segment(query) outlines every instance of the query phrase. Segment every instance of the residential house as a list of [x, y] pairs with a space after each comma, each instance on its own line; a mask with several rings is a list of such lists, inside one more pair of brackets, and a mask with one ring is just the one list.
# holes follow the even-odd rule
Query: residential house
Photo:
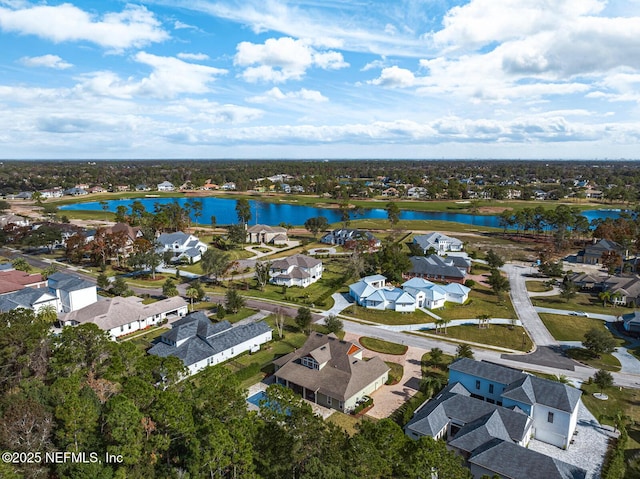
[[422, 278], [413, 278], [403, 283], [401, 288], [386, 285], [386, 277], [379, 275], [364, 277], [359, 282], [349, 285], [349, 293], [358, 305], [368, 308], [382, 310], [388, 309], [400, 312], [411, 312], [418, 308], [433, 309], [443, 307], [446, 301], [462, 304], [467, 301], [470, 288], [457, 283], [452, 283], [445, 285], [438, 285]]
[[632, 313], [626, 314], [622, 316], [623, 326], [625, 331], [634, 335], [640, 335], [640, 311], [635, 311]]
[[133, 227], [127, 223], [121, 222], [112, 226], [104, 228], [102, 231], [107, 235], [122, 234], [126, 237], [124, 246], [121, 250], [120, 253], [127, 257], [133, 250], [133, 245], [136, 239], [144, 237], [141, 228], [137, 227]]
[[196, 312], [188, 315], [172, 324], [171, 330], [163, 334], [155, 345], [147, 352], [162, 357], [175, 356], [182, 360], [190, 375], [196, 373], [205, 367], [223, 362], [247, 351], [257, 352], [261, 345], [272, 340], [272, 329], [263, 321], [233, 326], [227, 321], [213, 324], [203, 312]]
[[15, 195], [13, 199], [22, 199], [27, 200], [32, 198], [33, 192], [27, 191], [23, 191]]
[[416, 235], [413, 239], [413, 243], [419, 246], [426, 255], [432, 247], [436, 254], [443, 255], [449, 252], [458, 252], [463, 250], [463, 242], [458, 239], [436, 232], [434, 232], [424, 235]]
[[47, 282], [40, 273], [30, 274], [23, 271], [12, 269], [0, 271], [0, 295], [14, 292], [26, 288], [24, 287], [43, 288], [47, 286]]
[[28, 219], [22, 216], [20, 216], [10, 213], [0, 215], [0, 228], [3, 228], [9, 224], [14, 224], [17, 226], [29, 226], [30, 223]]
[[271, 263], [269, 272], [270, 278], [270, 282], [277, 285], [296, 286], [304, 288], [317, 281], [322, 277], [323, 267], [321, 260], [299, 254], [276, 260]]
[[610, 301], [615, 305], [626, 305], [633, 306], [640, 305], [640, 276], [636, 274], [630, 275], [627, 274], [608, 277], [602, 281], [602, 289], [610, 294]]
[[619, 244], [611, 240], [602, 239], [588, 246], [586, 246], [584, 250], [578, 253], [577, 258], [577, 262], [588, 264], [601, 264], [603, 254], [608, 253], [617, 253], [624, 259], [627, 255], [625, 249]]
[[451, 282], [464, 283], [465, 278], [471, 267], [471, 262], [467, 258], [455, 256], [443, 257], [434, 254], [427, 256], [413, 256], [409, 258], [412, 266], [409, 271], [402, 275], [406, 278], [418, 277], [441, 282]]
[[58, 187], [54, 187], [56, 188], [41, 190], [40, 192], [43, 199], [55, 198], [59, 198], [63, 196], [64, 193], [62, 188]]
[[368, 231], [356, 229], [342, 228], [335, 229], [324, 235], [319, 241], [326, 244], [343, 246], [348, 249], [352, 249], [361, 248], [369, 252], [374, 252], [380, 249], [381, 245], [381, 241]]
[[167, 320], [183, 317], [188, 313], [188, 306], [185, 300], [179, 296], [169, 298], [147, 304], [143, 304], [143, 299], [133, 296], [128, 297], [122, 297], [106, 298], [60, 316], [59, 321], [63, 326], [76, 326], [80, 324], [93, 323], [103, 330], [108, 332], [110, 336], [114, 340], [121, 336], [153, 326], [157, 325]]
[[97, 193], [101, 193], [105, 192], [104, 188], [100, 186], [92, 186], [94, 187], [90, 187], [87, 191], [91, 194]]
[[43, 306], [52, 306], [58, 312], [58, 301], [56, 297], [52, 295], [44, 288], [38, 288], [26, 287], [17, 291], [0, 296], [0, 312], [8, 312], [19, 308], [30, 309], [37, 313]]
[[359, 401], [385, 384], [388, 378], [389, 368], [380, 357], [376, 356], [364, 361], [362, 348], [355, 343], [341, 340], [332, 334], [326, 335], [313, 332], [302, 347], [274, 361], [275, 369], [274, 376], [275, 382], [290, 388], [307, 400], [323, 406], [346, 412], [353, 410]]
[[130, 190], [130, 186], [128, 185], [115, 185], [114, 188], [116, 192], [125, 192]]
[[227, 191], [235, 191], [236, 189], [236, 183], [234, 182], [227, 182], [222, 185], [221, 189]]
[[88, 191], [82, 188], [76, 187], [75, 187], [64, 190], [63, 194], [65, 195], [76, 196], [80, 196], [87, 195]]
[[282, 227], [257, 224], [247, 229], [246, 243], [259, 243], [280, 245], [284, 244], [288, 241], [287, 230]]
[[135, 186], [135, 190], [138, 191], [148, 191], [151, 189], [145, 184], [139, 184]]
[[199, 240], [196, 236], [181, 232], [176, 232], [172, 233], [163, 233], [157, 238], [158, 252], [172, 251], [174, 255], [172, 261], [176, 261], [184, 259], [191, 263], [195, 263], [201, 260], [203, 253], [209, 248], [206, 244]]
[[58, 299], [59, 303], [58, 308], [58, 312], [69, 312], [78, 310], [97, 302], [97, 288], [95, 283], [67, 273], [56, 272], [48, 277], [48, 285], [49, 293]]
[[382, 192], [382, 196], [385, 197], [396, 197], [400, 194], [399, 193], [397, 189], [393, 187], [391, 187], [384, 189]]
[[428, 196], [428, 190], [424, 187], [419, 186], [415, 186], [410, 188], [407, 190], [407, 197], [413, 199], [417, 199], [424, 198]]
[[587, 472], [576, 466], [565, 463], [555, 458], [527, 449], [531, 437], [561, 448], [570, 447], [577, 424], [577, 416], [581, 392], [568, 385], [530, 375], [518, 370], [490, 363], [463, 358], [456, 361], [450, 365], [449, 382], [442, 392], [419, 407], [405, 427], [406, 434], [413, 439], [428, 436], [446, 440], [448, 448], [460, 454], [465, 460], [475, 479], [479, 479], [486, 475], [522, 479], [584, 479]]
[[174, 191], [175, 187], [172, 183], [168, 181], [165, 181], [157, 185], [157, 190], [160, 191]]
[[607, 277], [600, 275], [592, 273], [578, 272], [580, 273], [574, 273], [569, 279], [572, 283], [582, 290], [593, 291], [602, 290], [603, 284]]
[[211, 179], [207, 179], [204, 184], [202, 188], [204, 190], [217, 190], [219, 189], [219, 185], [216, 184], [211, 182]]

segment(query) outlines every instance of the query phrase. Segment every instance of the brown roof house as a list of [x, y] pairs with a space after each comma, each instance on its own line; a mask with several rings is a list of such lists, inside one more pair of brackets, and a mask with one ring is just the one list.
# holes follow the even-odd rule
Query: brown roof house
[[40, 273], [34, 274], [30, 274], [20, 270], [10, 269], [12, 270], [0, 271], [0, 294], [4, 294], [18, 291], [26, 287], [41, 288], [47, 286], [47, 282]]
[[280, 245], [284, 244], [288, 241], [287, 230], [283, 227], [258, 224], [248, 228], [246, 240], [247, 243], [259, 243]]
[[595, 243], [587, 246], [586, 246], [584, 250], [578, 253], [577, 262], [588, 264], [600, 264], [602, 261], [602, 257], [604, 253], [617, 252], [623, 259], [627, 256], [626, 252], [622, 245], [610, 240], [602, 239]]
[[389, 368], [380, 357], [375, 356], [365, 362], [362, 358], [363, 349], [351, 342], [341, 340], [332, 334], [326, 335], [313, 332], [301, 348], [274, 361], [276, 370], [274, 374], [276, 383], [289, 387], [306, 399], [323, 406], [346, 412], [353, 410], [359, 401], [385, 384], [388, 378]]

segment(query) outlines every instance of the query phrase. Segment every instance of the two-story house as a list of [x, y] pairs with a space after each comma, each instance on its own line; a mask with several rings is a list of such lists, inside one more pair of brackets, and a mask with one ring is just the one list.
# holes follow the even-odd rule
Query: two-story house
[[269, 273], [271, 283], [279, 285], [306, 287], [319, 280], [322, 276], [323, 268], [322, 261], [305, 255], [297, 254], [289, 257], [276, 260], [271, 263]]
[[203, 253], [209, 248], [206, 244], [199, 240], [196, 236], [181, 232], [175, 232], [173, 233], [162, 233], [157, 239], [158, 246], [157, 251], [162, 252], [169, 251], [173, 253], [173, 257], [172, 261], [176, 261], [184, 259], [191, 263], [195, 263], [201, 260]]
[[49, 293], [58, 299], [59, 303], [57, 311], [66, 313], [80, 309], [97, 302], [97, 288], [95, 283], [70, 274], [60, 272], [56, 272], [48, 277], [48, 285]]
[[425, 235], [416, 235], [413, 239], [413, 243], [419, 246], [426, 255], [432, 249], [437, 255], [443, 255], [449, 252], [456, 252], [463, 251], [463, 242], [460, 240], [437, 232], [433, 232]]

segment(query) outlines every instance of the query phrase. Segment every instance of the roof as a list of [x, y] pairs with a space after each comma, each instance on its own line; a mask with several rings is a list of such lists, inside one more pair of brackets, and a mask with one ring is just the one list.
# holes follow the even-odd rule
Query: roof
[[190, 237], [190, 235], [180, 231], [176, 232], [170, 233], [163, 233], [158, 236], [157, 242], [163, 245], [168, 245], [178, 242], [176, 243], [184, 244]]
[[292, 256], [276, 260], [271, 263], [271, 269], [287, 269], [292, 266], [296, 266], [299, 268], [311, 268], [318, 265], [322, 263], [321, 260], [316, 259], [311, 257], [299, 254], [297, 254]]
[[531, 405], [540, 404], [562, 411], [572, 413], [578, 405], [581, 395], [581, 391], [569, 385], [531, 375], [526, 376], [508, 385], [502, 393], [502, 397], [518, 402]]
[[[147, 352], [161, 357], [174, 356], [182, 360], [186, 367], [190, 366], [259, 336], [272, 331], [270, 327], [263, 321], [245, 324], [233, 327], [227, 320], [219, 323], [212, 323], [202, 312], [190, 314], [172, 324], [171, 330], [161, 336], [161, 340]], [[179, 345], [168, 344], [174, 342], [176, 337], [184, 342]]]
[[257, 225], [252, 226], [247, 229], [247, 233], [285, 233], [285, 235], [287, 231], [285, 228], [277, 226], [272, 226], [260, 224], [255, 224]]
[[557, 459], [500, 439], [495, 439], [474, 450], [467, 462], [489, 470], [504, 478], [517, 479], [585, 479], [587, 474], [584, 469], [565, 463]]
[[0, 296], [0, 311], [5, 312], [21, 307], [29, 309], [32, 309], [35, 304], [44, 302], [55, 301], [56, 297], [48, 293], [46, 289], [42, 288], [34, 288], [26, 287], [18, 291]]
[[49, 286], [55, 288], [53, 289], [68, 291], [76, 291], [89, 288], [95, 288], [96, 284], [92, 282], [70, 274], [60, 272], [56, 272], [48, 277], [49, 282]]
[[71, 321], [82, 324], [90, 322], [95, 324], [104, 330], [110, 330], [130, 323], [134, 321], [145, 319], [154, 315], [171, 311], [187, 305], [186, 301], [181, 296], [169, 298], [153, 303], [146, 305], [142, 304], [142, 299], [134, 296], [130, 297], [122, 297], [106, 298], [84, 307], [61, 316], [61, 321]]
[[133, 227], [126, 223], [119, 222], [112, 226], [105, 229], [106, 234], [112, 234], [121, 232], [125, 232], [128, 238], [130, 238], [132, 241], [136, 239], [141, 231], [140, 227]]
[[[301, 348], [273, 362], [278, 368], [274, 375], [315, 392], [319, 392], [338, 400], [345, 401], [349, 399], [389, 371], [389, 367], [377, 355], [366, 361], [358, 359], [353, 355], [362, 349], [351, 342], [340, 340], [333, 334], [327, 335], [313, 332]], [[317, 371], [301, 364], [300, 358], [314, 354], [321, 354], [317, 351], [322, 351], [321, 359], [330, 358], [322, 363], [326, 365]]]
[[456, 266], [453, 260], [444, 259], [437, 255], [433, 254], [426, 257], [422, 256], [413, 256], [409, 258], [412, 266], [409, 272], [414, 274], [418, 274], [432, 276], [443, 276], [453, 278], [464, 278], [465, 274]]
[[418, 245], [425, 250], [429, 249], [430, 247], [434, 247], [440, 243], [444, 243], [445, 242], [451, 245], [455, 245], [462, 246], [463, 242], [455, 238], [447, 236], [443, 234], [437, 232], [433, 232], [425, 235], [416, 235], [413, 240]]
[[35, 285], [44, 282], [42, 275], [38, 273], [34, 274], [29, 274], [23, 271], [13, 269], [9, 270], [4, 270], [0, 271], [0, 294], [4, 294], [22, 289], [27, 286]]
[[460, 358], [449, 365], [449, 371], [456, 371], [477, 377], [486, 379], [493, 382], [506, 385], [514, 382], [527, 376], [523, 371], [499, 365], [484, 361], [476, 361], [472, 359], [464, 358]]

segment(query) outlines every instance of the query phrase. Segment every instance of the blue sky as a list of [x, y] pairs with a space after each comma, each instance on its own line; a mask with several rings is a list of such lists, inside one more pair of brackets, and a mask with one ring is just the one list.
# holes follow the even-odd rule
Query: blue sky
[[108, 0], [31, 1], [0, 0], [0, 159], [255, 158], [499, 158], [635, 159], [640, 158], [640, 0], [355, 0], [221, 0], [156, 0], [133, 3]]

